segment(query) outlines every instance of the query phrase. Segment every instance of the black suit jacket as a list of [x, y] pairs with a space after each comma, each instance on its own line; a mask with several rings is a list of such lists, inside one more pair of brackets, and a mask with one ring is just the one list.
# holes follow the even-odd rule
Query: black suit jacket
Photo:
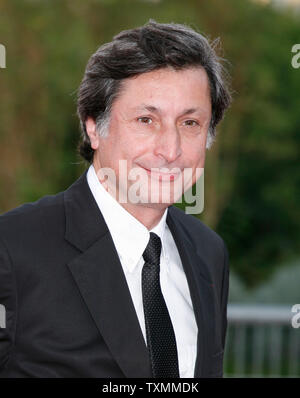
[[[120, 261], [107, 226], [89, 188], [86, 178], [87, 170], [72, 186], [56, 195], [46, 196], [33, 203], [26, 203], [0, 216], [0, 303], [6, 308], [6, 328], [0, 328], [0, 377], [151, 377], [148, 353]], [[171, 205], [168, 211], [167, 222], [179, 250], [189, 287], [198, 328], [197, 353], [194, 377], [221, 377], [227, 320], [226, 315], [228, 288], [228, 255], [223, 240], [214, 232], [194, 217]]]

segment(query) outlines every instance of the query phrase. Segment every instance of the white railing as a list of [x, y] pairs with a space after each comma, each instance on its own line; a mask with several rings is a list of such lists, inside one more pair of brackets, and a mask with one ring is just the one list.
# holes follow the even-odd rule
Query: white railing
[[300, 328], [297, 329], [292, 326], [292, 319], [295, 314], [291, 310], [293, 306], [271, 305], [262, 305], [230, 304], [227, 311], [228, 327], [224, 360], [224, 377], [300, 377]]

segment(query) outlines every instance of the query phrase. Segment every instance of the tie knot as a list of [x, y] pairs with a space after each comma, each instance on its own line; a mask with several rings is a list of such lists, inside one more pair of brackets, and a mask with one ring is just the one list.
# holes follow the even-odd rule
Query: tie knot
[[150, 238], [147, 246], [143, 254], [143, 259], [144, 257], [145, 262], [149, 263], [153, 265], [158, 265], [160, 264], [161, 244], [161, 240], [159, 236], [152, 232], [150, 232]]

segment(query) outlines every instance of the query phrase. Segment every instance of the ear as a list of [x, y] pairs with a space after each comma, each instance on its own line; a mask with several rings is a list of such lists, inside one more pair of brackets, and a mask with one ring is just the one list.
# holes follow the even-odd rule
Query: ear
[[92, 149], [96, 150], [99, 146], [99, 136], [96, 130], [96, 124], [93, 118], [89, 117], [88, 117], [85, 123], [87, 133], [90, 139]]

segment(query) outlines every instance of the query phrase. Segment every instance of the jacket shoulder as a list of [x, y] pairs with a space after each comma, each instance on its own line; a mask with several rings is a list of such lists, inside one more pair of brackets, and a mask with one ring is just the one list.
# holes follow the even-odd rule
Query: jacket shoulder
[[29, 233], [32, 227], [34, 230], [34, 225], [45, 219], [50, 220], [63, 210], [63, 197], [64, 193], [63, 191], [53, 195], [47, 195], [33, 202], [27, 202], [0, 215], [0, 240], [3, 235], [7, 236], [10, 234], [17, 234], [22, 230]]

